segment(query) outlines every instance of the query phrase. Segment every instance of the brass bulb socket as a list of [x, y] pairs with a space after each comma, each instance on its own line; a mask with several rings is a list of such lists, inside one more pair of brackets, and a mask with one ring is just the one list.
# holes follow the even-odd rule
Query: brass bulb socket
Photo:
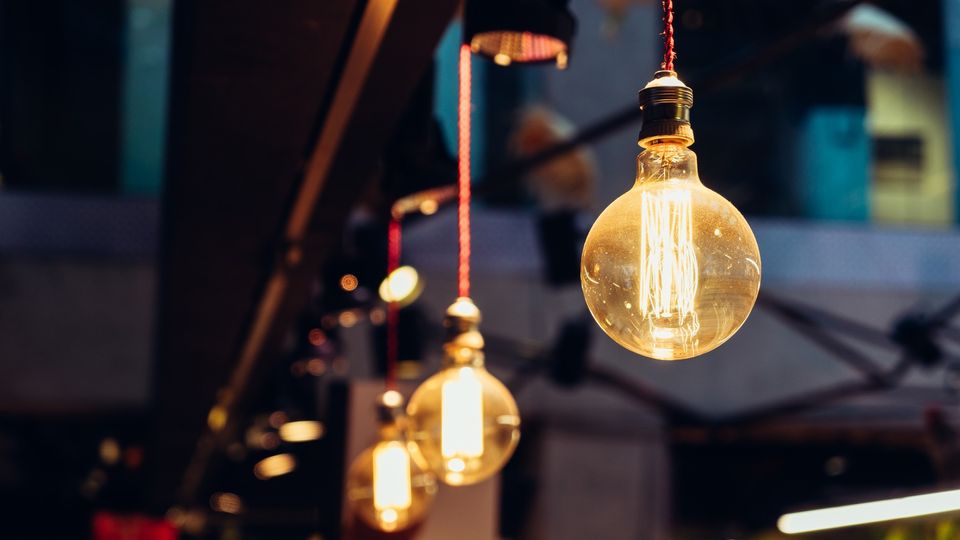
[[639, 105], [642, 111], [642, 123], [637, 144], [645, 148], [660, 142], [672, 142], [688, 146], [694, 142], [694, 135], [690, 122], [690, 111], [693, 105], [693, 91], [678, 79], [674, 71], [662, 70], [656, 73], [654, 78], [638, 93]]
[[447, 309], [444, 324], [446, 331], [444, 346], [444, 365], [469, 365], [478, 367], [483, 365], [483, 354], [484, 340], [479, 330], [481, 315], [479, 310], [469, 297], [460, 297]]

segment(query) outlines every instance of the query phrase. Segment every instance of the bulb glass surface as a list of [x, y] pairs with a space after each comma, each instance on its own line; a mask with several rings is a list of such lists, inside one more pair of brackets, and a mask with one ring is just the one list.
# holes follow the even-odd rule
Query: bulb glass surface
[[751, 311], [759, 291], [761, 263], [757, 243], [747, 222], [734, 206], [700, 182], [694, 153], [681, 144], [662, 143], [653, 145], [638, 156], [638, 171], [635, 186], [607, 207], [594, 224], [585, 242], [581, 266], [581, 281], [586, 302], [597, 323], [617, 343], [638, 354], [661, 360], [685, 359], [708, 352], [728, 340], [741, 326]]
[[511, 456], [519, 439], [519, 414], [515, 401], [507, 388], [481, 366], [453, 364], [427, 379], [411, 397], [407, 410], [411, 426], [411, 436], [429, 465], [442, 481], [451, 485], [467, 485], [482, 481], [496, 474]]
[[390, 532], [402, 530], [417, 524], [423, 520], [436, 492], [436, 480], [426, 467], [412, 443], [406, 443], [399, 439], [381, 441], [358, 456], [349, 469], [347, 479], [347, 496], [352, 509], [365, 523], [379, 530]]

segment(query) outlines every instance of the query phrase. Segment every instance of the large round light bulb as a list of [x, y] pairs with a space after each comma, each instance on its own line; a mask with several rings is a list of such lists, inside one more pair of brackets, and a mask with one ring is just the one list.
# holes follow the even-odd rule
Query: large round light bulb
[[480, 314], [468, 299], [461, 298], [447, 310], [447, 324], [453, 335], [445, 345], [445, 367], [420, 385], [411, 398], [407, 409], [410, 425], [410, 436], [433, 471], [444, 483], [456, 486], [478, 483], [498, 473], [513, 453], [519, 440], [520, 417], [515, 400], [507, 388], [483, 367], [482, 338], [476, 328]]
[[585, 242], [581, 265], [581, 282], [587, 306], [602, 329], [616, 342], [635, 353], [661, 360], [680, 360], [703, 354], [721, 345], [737, 331], [750, 313], [759, 292], [761, 265], [758, 245], [746, 220], [732, 204], [703, 185], [698, 176], [695, 154], [685, 146], [689, 141], [665, 139], [652, 142], [637, 158], [638, 169], [635, 186], [608, 206], [594, 223]]
[[[380, 441], [360, 454], [351, 465], [347, 474], [347, 500], [353, 512], [366, 524], [378, 530], [392, 532], [403, 530], [416, 525], [424, 519], [437, 491], [436, 479], [421, 456], [413, 442], [407, 440], [400, 425], [400, 420], [387, 417], [387, 421], [380, 428]], [[402, 400], [396, 407], [383, 402], [386, 411], [396, 410], [402, 414]]]

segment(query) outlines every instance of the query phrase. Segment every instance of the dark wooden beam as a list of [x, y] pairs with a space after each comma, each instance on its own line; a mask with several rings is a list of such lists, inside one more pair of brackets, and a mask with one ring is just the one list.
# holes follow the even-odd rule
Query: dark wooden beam
[[216, 391], [235, 362], [238, 345], [245, 339], [249, 319], [275, 255], [285, 216], [301, 176], [304, 155], [322, 113], [323, 98], [335, 76], [343, 43], [351, 32], [355, 1], [322, 2], [298, 0], [267, 4], [254, 0], [210, 0], [175, 3], [171, 93], [162, 222], [157, 353], [154, 381], [155, 426], [147, 460], [152, 472], [150, 490], [158, 510], [173, 502], [184, 470], [206, 425], [206, 414], [216, 399]]
[[[305, 2], [298, 11], [276, 20], [276, 7], [215, 2], [216, 9], [189, 5], [192, 38], [221, 51], [198, 67], [199, 58], [175, 56], [193, 64], [193, 80], [174, 81], [174, 105], [170, 155], [168, 220], [162, 296], [160, 365], [157, 381], [158, 419], [155, 452], [176, 451], [158, 470], [158, 503], [193, 502], [202, 490], [224, 444], [238, 432], [269, 361], [280, 354], [282, 339], [309, 301], [311, 286], [325, 260], [338, 246], [344, 223], [370, 181], [377, 177], [379, 158], [456, 8], [457, 0], [431, 0], [414, 4], [392, 0], [370, 0], [355, 13], [323, 13], [334, 9], [328, 2]], [[337, 50], [343, 68], [331, 79], [328, 53]], [[354, 24], [335, 45], [329, 36], [349, 19]], [[237, 25], [231, 30], [216, 27], [216, 10]], [[203, 426], [212, 406], [225, 422]], [[162, 439], [190, 427], [171, 444]], [[235, 48], [262, 52], [248, 56], [235, 54]], [[321, 118], [314, 137], [309, 124]], [[224, 72], [208, 78], [209, 70]]]

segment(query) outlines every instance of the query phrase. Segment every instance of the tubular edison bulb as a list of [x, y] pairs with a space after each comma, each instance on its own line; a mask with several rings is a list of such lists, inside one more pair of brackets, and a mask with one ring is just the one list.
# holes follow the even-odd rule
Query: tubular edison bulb
[[520, 418], [516, 404], [508, 389], [483, 367], [483, 339], [477, 330], [479, 312], [470, 299], [460, 298], [448, 309], [445, 323], [449, 333], [445, 347], [445, 368], [425, 381], [413, 394], [407, 410], [411, 425], [411, 436], [433, 471], [446, 483], [452, 485], [474, 484], [495, 475], [511, 456], [519, 439]]
[[639, 144], [645, 148], [637, 158], [637, 176], [634, 186], [605, 209], [587, 235], [581, 263], [581, 280], [586, 303], [601, 328], [616, 342], [635, 353], [661, 360], [678, 360], [700, 355], [721, 345], [738, 330], [750, 313], [760, 288], [760, 259], [758, 246], [748, 223], [732, 204], [700, 183], [695, 154], [687, 148], [694, 140], [687, 120], [693, 93], [670, 72], [662, 71], [640, 94], [645, 117]]
[[386, 392], [380, 403], [381, 421], [381, 441], [359, 455], [349, 469], [347, 481], [348, 499], [355, 513], [367, 524], [379, 530], [390, 532], [405, 529], [422, 521], [436, 493], [436, 482], [434, 476], [428, 471], [414, 445], [405, 439], [402, 428], [402, 400], [397, 392]]

